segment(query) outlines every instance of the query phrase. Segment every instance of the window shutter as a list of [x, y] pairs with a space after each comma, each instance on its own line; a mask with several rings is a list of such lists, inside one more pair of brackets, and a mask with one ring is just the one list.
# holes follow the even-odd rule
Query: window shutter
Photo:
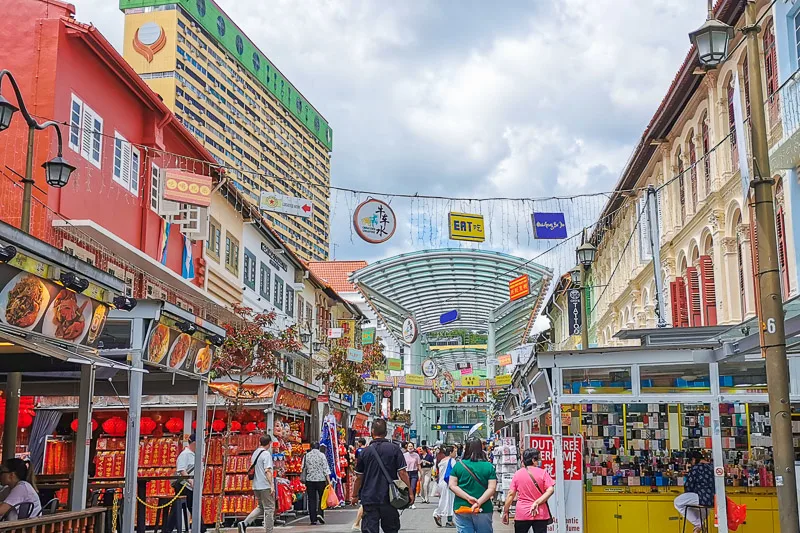
[[639, 223], [638, 227], [639, 231], [639, 248], [640, 262], [646, 262], [652, 260], [652, 248], [649, 235], [650, 231], [650, 228], [647, 210], [647, 195], [646, 195], [638, 199], [637, 206], [638, 204], [637, 216], [639, 219]]
[[782, 206], [778, 211], [776, 217], [776, 223], [778, 246], [778, 254], [782, 288], [782, 297], [784, 301], [788, 298], [790, 290], [787, 257], [787, 248], [785, 230], [785, 214]]
[[160, 203], [160, 168], [154, 164], [151, 167], [150, 196], [150, 203], [151, 209], [157, 213], [159, 213]]
[[758, 238], [757, 227], [755, 221], [755, 211], [752, 205], [750, 207], [750, 215], [751, 253], [752, 261], [751, 261], [754, 284], [754, 292], [756, 316], [761, 317], [761, 312], [760, 292], [759, 267], [758, 244]]
[[687, 276], [688, 296], [689, 322], [691, 327], [698, 327], [702, 325], [702, 310], [700, 288], [700, 280], [696, 267], [688, 267], [686, 271]]
[[662, 209], [662, 190], [658, 189], [656, 193], [657, 210], [658, 216], [658, 220], [659, 242], [655, 244], [660, 247], [661, 243], [660, 242], [662, 238], [663, 234], [663, 221], [664, 219]]
[[123, 187], [130, 191], [131, 179], [131, 146], [127, 141], [123, 140], [122, 143], [122, 154], [121, 177], [120, 177]]
[[674, 327], [681, 327], [680, 318], [680, 307], [678, 283], [675, 281], [669, 283], [670, 297], [671, 307], [672, 323]]
[[704, 325], [709, 326], [717, 326], [716, 299], [714, 271], [712, 257], [705, 255], [699, 258], [700, 275], [702, 287], [702, 300]]
[[679, 148], [677, 155], [679, 183], [679, 197], [680, 203], [679, 207], [680, 219], [681, 225], [685, 219], [686, 209], [685, 180], [684, 169], [681, 151]]
[[676, 289], [677, 297], [676, 295], [678, 314], [678, 320], [673, 324], [679, 327], [689, 327], [689, 311], [687, 302], [686, 281], [681, 277], [676, 279]]
[[701, 121], [701, 130], [702, 142], [705, 185], [705, 195], [708, 196], [711, 192], [711, 155], [709, 152], [710, 148], [709, 135], [709, 130], [707, 122], [708, 116], [704, 115]]
[[697, 191], [697, 185], [696, 148], [693, 140], [690, 140], [689, 145], [689, 155], [691, 168], [690, 169], [690, 196], [693, 207], [696, 208], [697, 200], [698, 196]]
[[94, 113], [88, 106], [84, 105], [83, 108], [83, 112], [81, 136], [81, 155], [88, 160], [92, 159], [93, 128], [94, 120]]
[[129, 144], [131, 152], [130, 181], [129, 191], [138, 197], [139, 189], [139, 183], [141, 163], [141, 158], [140, 151]]

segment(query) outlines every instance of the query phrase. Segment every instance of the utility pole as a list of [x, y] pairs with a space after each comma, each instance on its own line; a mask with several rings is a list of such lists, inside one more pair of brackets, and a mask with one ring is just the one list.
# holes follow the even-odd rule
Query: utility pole
[[657, 192], [653, 185], [649, 185], [646, 194], [646, 212], [648, 224], [648, 236], [650, 243], [653, 262], [656, 291], [656, 295], [653, 295], [656, 300], [658, 317], [657, 322], [657, 327], [662, 328], [667, 326], [667, 322], [665, 316], [663, 280], [661, 268], [659, 224], [657, 196]]
[[780, 529], [782, 533], [798, 533], [800, 529], [794, 465], [794, 451], [791, 422], [791, 409], [789, 399], [789, 370], [786, 353], [784, 325], [784, 313], [780, 281], [773, 192], [773, 182], [770, 168], [759, 47], [756, 2], [748, 0], [746, 7], [745, 35], [747, 46], [749, 86], [753, 103], [751, 107], [750, 126], [754, 164], [752, 185], [755, 199], [755, 220], [758, 239], [757, 258], [761, 308], [760, 325], [762, 329], [762, 356], [765, 357], [772, 431], [774, 468], [779, 507]]

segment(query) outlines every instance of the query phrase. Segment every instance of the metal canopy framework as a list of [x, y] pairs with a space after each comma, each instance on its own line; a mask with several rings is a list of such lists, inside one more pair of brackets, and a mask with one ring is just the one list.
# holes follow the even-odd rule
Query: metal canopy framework
[[[350, 278], [396, 338], [402, 338], [402, 324], [406, 317], [413, 316], [421, 333], [453, 329], [487, 330], [491, 320], [495, 325], [496, 353], [505, 352], [524, 342], [552, 278], [552, 271], [540, 265], [518, 257], [486, 250], [449, 248], [408, 253], [379, 261], [353, 273]], [[530, 295], [513, 302], [509, 301], [509, 281], [526, 273], [530, 279]], [[440, 315], [456, 309], [459, 314], [458, 321], [441, 326]]]

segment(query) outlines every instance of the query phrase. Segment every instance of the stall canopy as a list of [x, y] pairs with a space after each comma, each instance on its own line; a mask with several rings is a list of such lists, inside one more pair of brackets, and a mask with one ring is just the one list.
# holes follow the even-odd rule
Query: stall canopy
[[[497, 353], [503, 353], [523, 343], [541, 305], [542, 298], [552, 277], [550, 270], [529, 260], [497, 252], [474, 249], [438, 249], [403, 254], [376, 262], [353, 273], [350, 278], [396, 338], [401, 340], [403, 323], [407, 317], [413, 317], [421, 334], [451, 329], [486, 330], [494, 323]], [[530, 294], [510, 302], [509, 281], [527, 274], [529, 280]], [[442, 324], [440, 317], [455, 310], [459, 315], [453, 322]]]

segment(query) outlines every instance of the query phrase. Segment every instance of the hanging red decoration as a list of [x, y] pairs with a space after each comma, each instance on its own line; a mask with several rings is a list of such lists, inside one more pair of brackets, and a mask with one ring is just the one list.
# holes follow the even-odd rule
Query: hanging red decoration
[[233, 432], [237, 432], [241, 431], [242, 427], [241, 423], [235, 420], [231, 422], [230, 426], [230, 430]]
[[245, 426], [245, 430], [250, 433], [251, 433], [255, 432], [257, 428], [257, 424], [254, 422], [248, 422]]
[[[197, 420], [193, 421], [191, 426], [193, 430], [196, 430], [197, 426]], [[205, 426], [207, 430], [209, 426], [209, 422], [207, 419]]]
[[215, 419], [212, 423], [211, 427], [214, 432], [221, 432], [225, 429], [225, 425], [226, 426], [224, 421], [220, 419]]
[[157, 426], [156, 422], [152, 418], [148, 417], [142, 417], [140, 420], [140, 433], [143, 435], [151, 435]]
[[[72, 431], [77, 433], [78, 429], [79, 422], [77, 418], [71, 422], [70, 426], [72, 430]], [[92, 420], [91, 418], [91, 424], [92, 432], [96, 431], [99, 426], [97, 420], [93, 418]]]
[[179, 433], [183, 430], [184, 424], [182, 419], [176, 417], [172, 417], [165, 424], [166, 429], [171, 433]]
[[263, 431], [266, 430], [266, 422], [260, 422], [256, 425], [258, 429]]
[[18, 428], [27, 428], [31, 426], [33, 422], [33, 416], [27, 411], [22, 411], [19, 413], [18, 424]]
[[113, 417], [103, 422], [102, 427], [103, 431], [108, 435], [117, 437], [125, 435], [126, 429], [127, 427], [126, 422], [119, 417]]

